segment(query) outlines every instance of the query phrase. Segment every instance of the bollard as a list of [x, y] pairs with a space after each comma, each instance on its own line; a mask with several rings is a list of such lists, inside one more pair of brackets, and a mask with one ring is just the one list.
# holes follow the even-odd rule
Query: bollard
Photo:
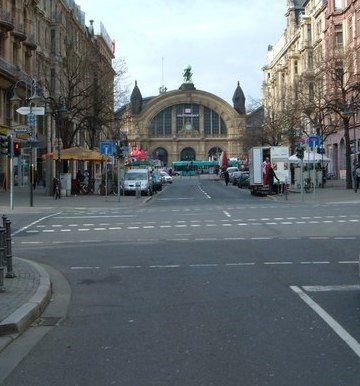
[[5, 236], [6, 244], [5, 242], [6, 248], [5, 247], [6, 253], [6, 265], [7, 269], [6, 278], [15, 278], [16, 276], [14, 272], [13, 273], [12, 255], [11, 234], [11, 221], [6, 219], [5, 224]]
[[4, 281], [4, 274], [5, 260], [6, 256], [5, 255], [5, 228], [1, 227], [0, 228], [0, 292], [5, 292]]
[[140, 198], [141, 196], [141, 184], [140, 182], [136, 182], [136, 198]]

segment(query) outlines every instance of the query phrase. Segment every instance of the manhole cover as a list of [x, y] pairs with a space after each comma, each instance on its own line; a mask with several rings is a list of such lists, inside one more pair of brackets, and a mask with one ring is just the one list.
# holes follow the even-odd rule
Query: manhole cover
[[38, 319], [33, 323], [33, 326], [55, 326], [61, 319], [61, 317], [42, 317]]

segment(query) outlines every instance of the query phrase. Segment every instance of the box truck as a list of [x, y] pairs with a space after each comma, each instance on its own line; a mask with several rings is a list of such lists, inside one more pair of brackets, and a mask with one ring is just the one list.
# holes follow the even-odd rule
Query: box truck
[[[282, 191], [285, 185], [290, 183], [289, 151], [289, 147], [283, 146], [269, 146], [265, 147], [254, 147], [249, 150], [249, 162], [250, 184], [249, 188], [252, 195], [266, 195]], [[271, 179], [269, 175], [270, 168], [271, 166], [278, 180], [275, 179], [277, 185], [271, 186]]]

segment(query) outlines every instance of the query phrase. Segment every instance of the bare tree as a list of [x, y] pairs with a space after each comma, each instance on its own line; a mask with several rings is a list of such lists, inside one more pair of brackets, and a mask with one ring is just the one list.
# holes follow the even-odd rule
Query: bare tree
[[346, 48], [346, 50], [342, 49], [334, 49], [329, 56], [323, 63], [322, 70], [324, 74], [325, 82], [325, 87], [324, 104], [326, 109], [331, 112], [332, 123], [330, 119], [330, 125], [334, 123], [341, 123], [344, 131], [345, 147], [346, 173], [346, 185], [347, 189], [352, 189], [352, 175], [350, 133], [349, 134], [350, 125], [350, 121], [355, 111], [359, 109], [360, 105], [360, 74], [358, 70], [358, 56], [355, 49]]

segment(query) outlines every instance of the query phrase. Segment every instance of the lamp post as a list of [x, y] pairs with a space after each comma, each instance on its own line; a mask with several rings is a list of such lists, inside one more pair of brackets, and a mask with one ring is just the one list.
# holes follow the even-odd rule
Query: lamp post
[[44, 98], [45, 102], [50, 106], [50, 114], [54, 117], [55, 121], [55, 128], [56, 146], [54, 150], [56, 150], [56, 161], [55, 174], [59, 184], [60, 183], [61, 165], [61, 132], [63, 121], [68, 115], [69, 111], [66, 105], [66, 98], [60, 95], [57, 100], [52, 97], [48, 97]]
[[[35, 129], [35, 119], [36, 115], [44, 115], [45, 108], [41, 107], [36, 107], [32, 105], [42, 100], [41, 96], [37, 95], [38, 87], [37, 80], [33, 77], [31, 77], [26, 80], [20, 80], [15, 83], [14, 88], [13, 95], [10, 99], [11, 102], [24, 102], [25, 106], [20, 107], [16, 110], [19, 114], [27, 116], [27, 125], [29, 129], [30, 134], [30, 138], [28, 139], [29, 153], [29, 169], [28, 176], [30, 191], [30, 206], [33, 207], [33, 191], [34, 175], [33, 152], [33, 147], [36, 147], [37, 143]], [[25, 96], [26, 97], [22, 98], [18, 95], [17, 90], [20, 84], [23, 84], [25, 91]]]

